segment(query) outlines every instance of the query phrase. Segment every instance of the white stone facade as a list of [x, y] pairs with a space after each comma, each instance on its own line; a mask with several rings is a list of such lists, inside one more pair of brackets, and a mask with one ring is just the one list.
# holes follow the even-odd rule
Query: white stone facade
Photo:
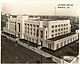
[[[15, 33], [17, 38], [18, 37], [22, 39], [24, 39], [37, 44], [40, 45], [42, 45], [44, 47], [51, 48], [49, 49], [55, 50], [65, 45], [63, 44], [65, 43], [61, 43], [66, 41], [69, 40], [70, 41], [65, 44], [66, 46], [69, 42], [70, 43], [78, 39], [78, 35], [76, 34], [74, 34], [70, 36], [54, 41], [48, 39], [52, 38], [59, 37], [59, 36], [67, 34], [71, 32], [71, 27], [70, 20], [58, 20], [54, 21], [56, 20], [50, 21], [48, 21], [44, 20], [46, 21], [42, 21], [38, 20], [41, 19], [39, 17], [35, 18], [31, 19], [33, 18], [29, 18], [29, 16], [25, 16], [19, 15], [20, 16], [16, 16], [18, 17], [14, 19], [15, 18], [9, 18], [7, 23], [6, 24], [6, 28], [8, 29], [8, 33], [13, 34], [14, 35]], [[72, 41], [71, 41], [68, 39], [72, 38]], [[7, 26], [8, 24], [8, 28]], [[74, 40], [73, 39], [74, 37]]]

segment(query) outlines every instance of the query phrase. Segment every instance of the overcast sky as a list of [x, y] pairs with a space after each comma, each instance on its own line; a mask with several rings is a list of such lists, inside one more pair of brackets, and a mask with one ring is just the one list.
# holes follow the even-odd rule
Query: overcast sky
[[[78, 1], [76, 0], [2, 0], [1, 7], [2, 13], [18, 14], [26, 14], [39, 15], [65, 15], [74, 16], [78, 16], [79, 12], [77, 11], [79, 11], [78, 6]], [[58, 3], [59, 4], [73, 4], [73, 6], [72, 6], [68, 9], [69, 8], [65, 9], [67, 8], [57, 8]], [[56, 10], [55, 8], [56, 6]]]

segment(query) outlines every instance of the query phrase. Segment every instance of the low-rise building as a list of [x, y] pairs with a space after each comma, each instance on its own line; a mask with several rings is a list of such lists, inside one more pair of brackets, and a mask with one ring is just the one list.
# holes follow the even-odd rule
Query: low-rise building
[[22, 16], [24, 15], [18, 15], [15, 19], [14, 21], [13, 18], [9, 18], [7, 23], [5, 24], [9, 24], [8, 27], [6, 26], [9, 31], [7, 32], [13, 34], [13, 31], [16, 35], [16, 37], [20, 37], [19, 38], [27, 40], [31, 42], [35, 43], [44, 47], [46, 47], [50, 49], [55, 50], [68, 44], [78, 39], [78, 35], [73, 33], [71, 33], [71, 27], [70, 20], [53, 20], [49, 21], [51, 20], [45, 20], [47, 19], [40, 21], [40, 18], [39, 17], [35, 17], [31, 18], [27, 15]]

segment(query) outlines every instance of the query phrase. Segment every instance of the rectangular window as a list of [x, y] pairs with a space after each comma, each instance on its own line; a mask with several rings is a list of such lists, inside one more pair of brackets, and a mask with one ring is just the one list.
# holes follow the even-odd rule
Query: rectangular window
[[63, 27], [63, 24], [60, 25]]
[[45, 28], [46, 28], [46, 26], [42, 26]]
[[57, 32], [57, 29], [55, 29], [55, 32]]
[[32, 36], [32, 31], [31, 34]]
[[68, 27], [65, 28], [68, 29]]
[[40, 31], [41, 35], [41, 38], [43, 38], [43, 31]]
[[37, 28], [39, 28], [39, 25], [37, 25]]
[[57, 30], [60, 31], [60, 29]]
[[54, 26], [57, 27], [57, 25]]
[[25, 32], [26, 34], [26, 29]]
[[72, 38], [70, 38], [71, 43], [72, 42]]
[[63, 34], [63, 32], [60, 33]]
[[64, 25], [65, 27], [65, 24]]
[[60, 25], [57, 26], [60, 27]]
[[39, 30], [37, 28], [37, 34], [36, 34], [38, 38], [39, 34]]
[[34, 25], [33, 25], [34, 27], [36, 26]]
[[19, 33], [20, 31], [20, 23], [18, 23]]
[[69, 39], [67, 42], [69, 43]]
[[64, 41], [64, 45], [66, 45], [66, 41]]
[[54, 31], [55, 30], [52, 30], [52, 34]]
[[54, 26], [51, 27], [54, 28]]
[[65, 32], [68, 33], [68, 31]]
[[68, 26], [68, 24], [65, 25]]
[[32, 42], [34, 42], [34, 38], [32, 38]]
[[34, 34], [35, 36], [35, 33]]
[[59, 48], [59, 44], [57, 44], [56, 48], [58, 49]]
[[61, 32], [63, 29], [64, 28], [61, 28]]
[[54, 34], [50, 35], [53, 37], [54, 37]]
[[48, 43], [48, 48], [51, 49], [51, 44]]
[[47, 37], [47, 30], [46, 32], [46, 39]]
[[54, 35], [57, 36], [57, 33]]
[[26, 22], [25, 25], [26, 27]]
[[65, 35], [65, 30], [64, 33]]
[[64, 29], [65, 31], [65, 28]]
[[57, 34], [60, 35], [60, 33]]

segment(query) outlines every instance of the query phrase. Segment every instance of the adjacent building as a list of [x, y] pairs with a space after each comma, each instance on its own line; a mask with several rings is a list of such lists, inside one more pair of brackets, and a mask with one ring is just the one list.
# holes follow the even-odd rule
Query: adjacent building
[[72, 33], [71, 31], [71, 27], [70, 20], [50, 20], [44, 19], [46, 20], [40, 20], [40, 17], [39, 16], [35, 17], [35, 15], [32, 19], [30, 16], [26, 15], [18, 15], [17, 17], [13, 18], [10, 17], [8, 20], [7, 24], [6, 22], [6, 26], [7, 27], [3, 28], [7, 30], [5, 31], [16, 36], [16, 37], [20, 37], [19, 38], [27, 40], [33, 43], [37, 43], [35, 44], [40, 45], [42, 46], [50, 49], [55, 50], [64, 46], [76, 40], [78, 40], [78, 34], [76, 33]]

